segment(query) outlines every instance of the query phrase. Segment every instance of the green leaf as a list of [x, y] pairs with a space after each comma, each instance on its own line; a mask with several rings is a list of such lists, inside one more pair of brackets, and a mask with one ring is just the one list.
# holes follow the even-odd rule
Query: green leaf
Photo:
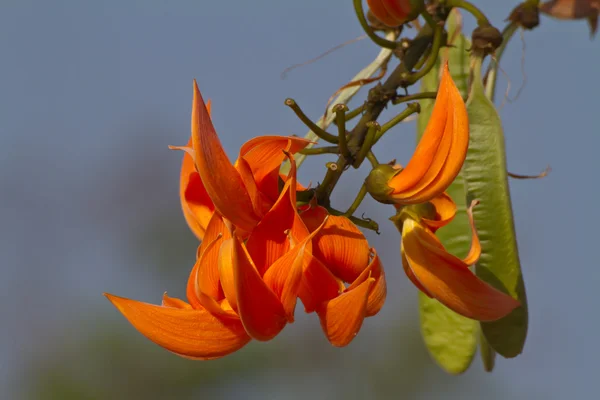
[[483, 364], [485, 372], [492, 372], [495, 365], [496, 352], [492, 348], [487, 341], [483, 333], [480, 333], [480, 351], [481, 357]]
[[522, 305], [507, 316], [497, 321], [481, 323], [482, 330], [491, 347], [501, 355], [508, 358], [516, 356], [522, 352], [527, 333], [528, 317], [525, 291], [519, 259], [507, 176], [504, 137], [500, 118], [493, 103], [486, 97], [481, 77], [481, 58], [475, 58], [472, 87], [467, 104], [470, 129], [470, 141], [468, 154], [463, 169], [468, 191], [468, 199], [477, 199], [481, 202], [474, 210], [475, 223], [482, 246], [482, 254], [476, 266], [476, 273], [482, 279], [520, 301]]
[[[422, 334], [429, 353], [444, 370], [452, 374], [459, 374], [465, 371], [471, 363], [477, 348], [478, 323], [460, 315], [449, 309], [437, 301], [419, 292], [419, 302]], [[466, 209], [466, 186], [463, 178], [460, 173], [447, 191], [457, 205], [457, 213], [452, 222], [437, 231], [437, 235], [444, 245], [447, 251], [461, 258], [467, 255], [470, 247], [471, 237], [471, 232]], [[438, 60], [448, 59], [450, 71], [454, 80], [462, 95], [466, 97], [468, 84], [469, 70], [469, 55], [468, 50], [470, 43], [460, 31], [460, 26], [458, 22], [459, 14], [454, 10], [448, 19], [448, 36], [451, 40], [454, 47], [442, 49]], [[437, 64], [422, 80], [421, 91], [436, 91], [439, 85], [440, 60]], [[421, 137], [431, 114], [434, 101], [429, 101], [421, 106], [421, 111], [417, 123], [417, 140]]]

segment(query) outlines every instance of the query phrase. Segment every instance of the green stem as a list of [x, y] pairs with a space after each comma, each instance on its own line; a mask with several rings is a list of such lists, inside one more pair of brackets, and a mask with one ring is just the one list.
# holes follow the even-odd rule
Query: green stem
[[390, 129], [411, 115], [420, 112], [420, 107], [419, 103], [409, 103], [404, 111], [399, 114], [383, 125], [375, 137], [374, 144]]
[[433, 43], [431, 49], [430, 54], [425, 64], [421, 69], [414, 73], [410, 75], [407, 80], [410, 84], [414, 84], [423, 77], [436, 65], [438, 58], [440, 48], [442, 44], [442, 38], [444, 29], [443, 25], [437, 25], [434, 30]]
[[362, 0], [353, 0], [354, 7], [356, 15], [363, 29], [370, 39], [378, 45], [385, 48], [394, 49], [398, 46], [397, 42], [390, 41], [381, 37], [376, 34], [368, 23], [365, 16], [362, 4]]
[[[380, 88], [386, 93], [393, 93], [406, 82], [405, 80], [423, 54], [429, 46], [432, 40], [432, 29], [427, 25], [421, 29], [417, 37], [413, 40], [403, 56], [402, 61], [389, 76]], [[371, 121], [375, 121], [384, 109], [388, 102], [389, 98], [366, 102], [361, 118], [349, 135], [349, 144], [350, 148], [359, 147], [364, 143], [369, 128], [367, 124]], [[322, 182], [316, 190], [316, 195], [319, 205], [328, 206], [330, 202], [329, 198], [333, 190], [340, 178], [347, 164], [343, 157], [339, 157], [335, 169], [329, 168]]]
[[474, 5], [464, 0], [441, 0], [440, 3], [448, 7], [453, 8], [453, 7], [462, 9], [473, 15], [476, 19], [479, 26], [491, 26], [491, 25], [488, 19], [482, 11]]
[[510, 40], [519, 27], [518, 23], [511, 22], [504, 29], [502, 33], [503, 40], [501, 45], [495, 52], [492, 63], [491, 62], [489, 66], [486, 75], [486, 82], [485, 93], [487, 98], [493, 101], [494, 99], [497, 80], [497, 74], [499, 66], [500, 60]]
[[345, 118], [346, 121], [350, 121], [351, 120], [362, 113], [365, 107], [363, 104], [362, 106], [358, 107], [355, 109], [346, 113]]
[[333, 154], [339, 154], [340, 150], [338, 146], [324, 146], [326, 147], [310, 148], [306, 148], [299, 151], [300, 154], [309, 155]]
[[302, 122], [316, 135], [320, 138], [330, 143], [338, 144], [339, 139], [338, 141], [338, 137], [327, 132], [314, 123], [314, 122], [307, 117], [298, 105], [293, 99], [289, 98], [285, 100], [285, 105], [291, 108]]
[[425, 52], [418, 62], [415, 64], [414, 69], [416, 70], [420, 70], [428, 59], [431, 53], [431, 48], [429, 47]]
[[366, 157], [371, 164], [372, 168], [375, 168], [380, 165], [380, 164], [373, 151], [369, 151]]
[[379, 134], [381, 127], [376, 121], [372, 121], [368, 123], [368, 129], [367, 134], [363, 143], [358, 153], [355, 158], [353, 165], [354, 168], [358, 168], [362, 163], [371, 149], [375, 142], [375, 138], [379, 136]]
[[338, 130], [339, 146], [339, 150], [342, 156], [348, 160], [351, 160], [352, 156], [348, 146], [346, 134], [346, 118], [345, 114], [348, 110], [347, 106], [343, 104], [338, 104], [332, 108], [336, 115], [336, 123]]
[[399, 96], [392, 100], [392, 104], [396, 105], [399, 104], [410, 101], [424, 99], [435, 99], [437, 96], [437, 92], [421, 92], [415, 94], [409, 95], [405, 95]]
[[364, 199], [367, 193], [367, 188], [366, 183], [363, 183], [360, 190], [355, 199], [351, 205], [344, 214], [347, 218], [353, 215]]

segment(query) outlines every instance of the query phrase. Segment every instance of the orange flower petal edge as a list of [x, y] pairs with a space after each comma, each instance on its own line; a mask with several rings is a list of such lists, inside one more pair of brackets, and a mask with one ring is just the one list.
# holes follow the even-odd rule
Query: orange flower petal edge
[[459, 314], [479, 321], [492, 321], [503, 317], [520, 305], [518, 301], [482, 281], [474, 275], [463, 261], [448, 253], [439, 246], [439, 241], [432, 232], [411, 218], [404, 220], [402, 236], [402, 247], [406, 262], [415, 279], [422, 285], [426, 293]]
[[191, 123], [192, 137], [192, 142], [197, 170], [209, 196], [212, 200], [216, 210], [235, 225], [246, 231], [251, 231], [260, 218], [255, 213], [250, 196], [239, 173], [229, 160], [219, 140], [195, 80], [194, 81], [194, 91]]
[[247, 344], [250, 340], [239, 320], [221, 319], [215, 317], [204, 309], [194, 309], [187, 307], [182, 300], [168, 298], [163, 301], [167, 306], [159, 306], [120, 297], [109, 294], [104, 294], [111, 302], [129, 321], [137, 330], [153, 342], [170, 351], [186, 358], [201, 359], [210, 359], [219, 358], [238, 350]]
[[[168, 147], [175, 150], [183, 150], [184, 152], [180, 174], [180, 187], [179, 191], [181, 206], [186, 222], [194, 234], [201, 240], [202, 239], [211, 216], [214, 211], [214, 206], [197, 172], [193, 158], [192, 140], [191, 136], [186, 147], [173, 146]], [[211, 103], [209, 99], [206, 104], [207, 111], [210, 117], [211, 109]]]
[[389, 196], [392, 201], [399, 204], [415, 204], [427, 202], [445, 191], [458, 174], [465, 160], [468, 147], [469, 135], [468, 117], [465, 104], [450, 74], [447, 62], [443, 68], [442, 76], [437, 98], [430, 119], [423, 135], [411, 159], [405, 169], [396, 174], [388, 181], [388, 185], [392, 190]]
[[[363, 271], [369, 263], [369, 245], [363, 233], [346, 217], [330, 215], [322, 230], [314, 237], [312, 254], [318, 259], [336, 276], [347, 282], [353, 282]], [[314, 231], [317, 226], [321, 225], [328, 212], [324, 207], [316, 206], [302, 213], [301, 217], [310, 231]]]
[[368, 295], [375, 280], [374, 278], [369, 278], [352, 290], [346, 292], [331, 300], [321, 303], [317, 309], [317, 313], [320, 319], [321, 325], [323, 330], [331, 344], [337, 347], [347, 346], [354, 338], [358, 333], [367, 314]]

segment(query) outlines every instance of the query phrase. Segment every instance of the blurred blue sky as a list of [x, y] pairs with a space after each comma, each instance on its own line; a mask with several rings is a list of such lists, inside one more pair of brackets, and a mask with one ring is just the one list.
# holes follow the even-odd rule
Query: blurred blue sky
[[[184, 144], [189, 134], [192, 78], [196, 78], [205, 97], [212, 99], [214, 123], [231, 158], [243, 142], [258, 134], [305, 134], [306, 129], [282, 102], [292, 96], [315, 120], [323, 111], [328, 97], [378, 54], [377, 46], [365, 39], [312, 64], [293, 71], [283, 81], [279, 75], [286, 67], [309, 59], [334, 46], [363, 34], [348, 0], [258, 1], [50, 1], [3, 0], [0, 5], [0, 162], [1, 278], [0, 386], [19, 393], [15, 383], [26, 366], [50, 352], [55, 345], [98, 330], [97, 315], [116, 324], [127, 324], [100, 294], [105, 291], [156, 303], [165, 289], [174, 295], [182, 295], [194, 252], [193, 238], [183, 244], [188, 254], [180, 256], [177, 264], [157, 266], [157, 254], [131, 255], [143, 248], [130, 238], [141, 237], [150, 228], [148, 220], [177, 222], [180, 234], [187, 229], [180, 214], [177, 190], [180, 155], [167, 150], [167, 144]], [[584, 399], [594, 392], [600, 356], [598, 303], [593, 297], [600, 283], [596, 226], [600, 222], [597, 156], [599, 147], [600, 40], [590, 41], [585, 22], [560, 23], [543, 16], [540, 28], [524, 34], [526, 85], [518, 99], [502, 107], [510, 172], [536, 175], [550, 163], [553, 172], [543, 181], [510, 181], [518, 236], [530, 306], [530, 333], [524, 354], [515, 360], [499, 360], [493, 375], [483, 374], [478, 360], [466, 375], [454, 379], [434, 370], [419, 399], [463, 398]], [[348, 352], [364, 356], [368, 364], [376, 366], [379, 359], [403, 357], [402, 336], [392, 350], [377, 344], [388, 328], [402, 322], [411, 333], [417, 329], [416, 292], [403, 275], [399, 259], [399, 235], [386, 220], [391, 210], [368, 201], [361, 209], [383, 225], [382, 236], [367, 235], [379, 250], [389, 275], [389, 299], [382, 313], [366, 321], [360, 335], [347, 349], [333, 350], [325, 340], [310, 344], [326, 354]], [[340, 381], [369, 396], [355, 372], [346, 375], [342, 364], [332, 374], [337, 382], [328, 381], [326, 371], [302, 377], [304, 384], [289, 377], [278, 377], [270, 395], [285, 393], [291, 398], [332, 398]], [[414, 122], [396, 127], [377, 148], [378, 159], [408, 160], [414, 145]], [[523, 44], [517, 34], [501, 62], [514, 96], [523, 80], [521, 61]], [[475, 1], [499, 28], [517, 1]], [[333, 199], [342, 209], [368, 171], [349, 173]], [[320, 329], [312, 315], [287, 328], [281, 336], [302, 346], [302, 332]], [[218, 399], [243, 391], [251, 398], [266, 398], [257, 384], [240, 382], [234, 387], [215, 389]], [[300, 174], [305, 183], [322, 179], [325, 157], [305, 163]], [[122, 331], [132, 341], [146, 341], [131, 328]], [[163, 270], [171, 270], [177, 279], [159, 280]], [[499, 101], [508, 82], [502, 76], [498, 88]], [[466, 32], [472, 31], [473, 21], [465, 16]]]

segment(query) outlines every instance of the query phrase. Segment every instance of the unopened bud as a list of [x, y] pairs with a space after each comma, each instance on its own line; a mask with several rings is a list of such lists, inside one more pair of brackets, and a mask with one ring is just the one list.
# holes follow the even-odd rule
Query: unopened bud
[[401, 170], [388, 164], [381, 164], [374, 168], [367, 177], [365, 181], [368, 193], [376, 200], [385, 204], [392, 204], [394, 202], [389, 196], [393, 190], [388, 184], [391, 178], [398, 174]]
[[503, 40], [501, 32], [496, 28], [492, 26], [479, 26], [473, 31], [472, 38], [472, 47], [474, 52], [485, 55], [492, 53], [502, 44]]

